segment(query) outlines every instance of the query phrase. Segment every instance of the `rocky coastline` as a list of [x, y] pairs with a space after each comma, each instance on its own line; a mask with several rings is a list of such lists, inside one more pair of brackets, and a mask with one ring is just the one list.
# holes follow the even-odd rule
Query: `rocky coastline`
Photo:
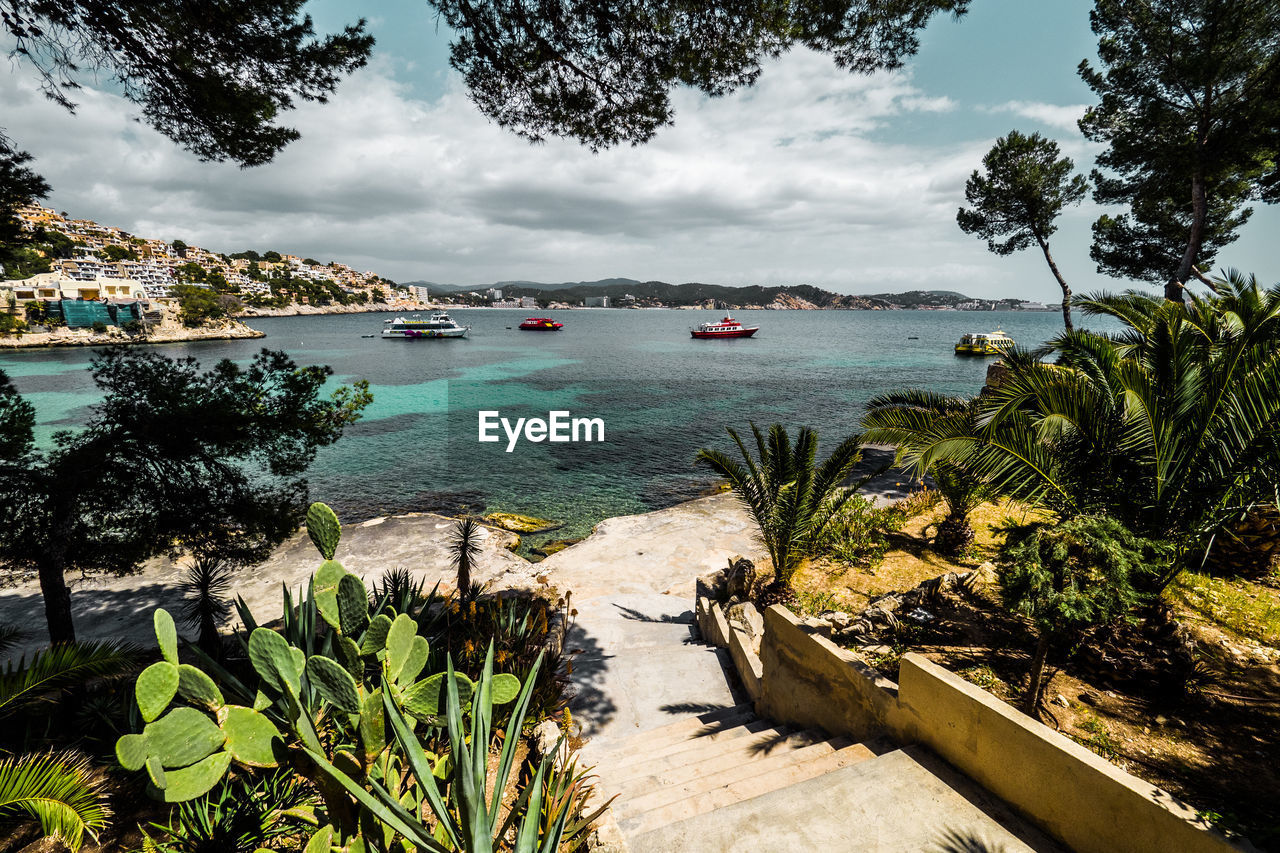
[[40, 348], [108, 346], [119, 345], [142, 345], [220, 340], [254, 339], [265, 337], [266, 333], [251, 328], [236, 319], [190, 329], [177, 323], [166, 322], [150, 328], [146, 334], [131, 335], [116, 327], [100, 333], [87, 329], [74, 329], [61, 328], [46, 332], [31, 332], [16, 336], [0, 336], [0, 350]]
[[315, 316], [319, 315], [342, 314], [382, 313], [429, 310], [432, 306], [422, 303], [398, 303], [377, 303], [315, 306], [295, 303], [288, 306], [277, 308], [255, 307], [246, 307], [235, 316], [240, 319], [267, 317]]

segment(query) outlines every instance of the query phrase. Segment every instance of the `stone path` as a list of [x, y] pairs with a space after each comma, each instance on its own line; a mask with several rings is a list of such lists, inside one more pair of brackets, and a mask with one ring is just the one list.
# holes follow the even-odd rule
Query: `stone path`
[[[77, 634], [80, 640], [120, 638], [145, 646], [155, 646], [150, 613], [157, 607], [164, 607], [177, 617], [182, 601], [180, 586], [186, 576], [186, 563], [160, 559], [149, 562], [139, 574], [122, 577], [100, 575], [84, 578], [68, 575]], [[379, 580], [384, 570], [406, 567], [429, 588], [438, 580], [452, 586], [454, 577], [446, 545], [455, 520], [432, 514], [411, 514], [345, 525], [337, 556], [347, 569], [362, 577], [367, 585]], [[294, 591], [301, 589], [322, 561], [305, 532], [299, 531], [261, 565], [238, 572], [232, 594], [242, 596], [259, 622], [270, 622], [282, 616], [282, 583]], [[537, 568], [507, 548], [516, 541], [513, 533], [485, 528], [482, 532], [482, 552], [472, 577], [477, 581], [516, 586], [533, 584]], [[14, 655], [47, 646], [43, 601], [37, 580], [32, 578], [0, 592], [0, 623], [24, 626], [29, 632], [28, 643]], [[181, 634], [195, 636], [180, 625]]]

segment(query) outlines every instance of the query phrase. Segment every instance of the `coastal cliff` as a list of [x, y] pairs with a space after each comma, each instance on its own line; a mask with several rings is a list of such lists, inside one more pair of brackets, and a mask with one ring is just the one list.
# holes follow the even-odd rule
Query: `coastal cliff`
[[0, 336], [0, 349], [109, 346], [123, 344], [146, 344], [177, 343], [208, 340], [222, 340], [253, 339], [265, 337], [265, 333], [251, 328], [237, 320], [228, 320], [196, 328], [189, 328], [177, 323], [164, 323], [151, 327], [146, 335], [131, 335], [116, 327], [111, 327], [105, 332], [100, 333], [85, 329], [58, 328], [50, 332], [27, 333], [20, 336]]
[[424, 303], [411, 303], [399, 301], [395, 303], [386, 303], [350, 304], [346, 305], [334, 304], [319, 306], [295, 304], [279, 308], [246, 307], [235, 316], [239, 318], [308, 316], [335, 314], [383, 313], [427, 310], [431, 307]]

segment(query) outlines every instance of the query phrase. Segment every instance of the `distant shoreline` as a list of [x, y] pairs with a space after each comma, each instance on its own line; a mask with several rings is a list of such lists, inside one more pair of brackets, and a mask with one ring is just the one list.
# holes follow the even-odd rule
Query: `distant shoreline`
[[131, 346], [202, 341], [255, 339], [266, 337], [266, 333], [252, 328], [238, 321], [233, 321], [218, 327], [208, 328], [192, 328], [165, 326], [153, 329], [146, 335], [130, 336], [117, 329], [102, 333], [62, 329], [55, 332], [26, 333], [21, 336], [0, 337], [0, 350], [41, 349], [127, 345]]

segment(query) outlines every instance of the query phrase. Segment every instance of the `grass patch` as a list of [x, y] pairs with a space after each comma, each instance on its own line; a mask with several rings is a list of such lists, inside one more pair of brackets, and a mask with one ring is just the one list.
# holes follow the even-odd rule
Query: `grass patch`
[[1095, 716], [1088, 716], [1078, 723], [1079, 728], [1088, 736], [1073, 736], [1074, 740], [1109, 761], [1115, 762], [1121, 755], [1118, 746], [1104, 723]]
[[815, 616], [825, 611], [842, 609], [842, 603], [834, 593], [827, 590], [810, 588], [795, 590], [795, 600], [793, 609], [801, 616]]
[[1188, 608], [1212, 622], [1239, 635], [1273, 647], [1280, 646], [1280, 590], [1237, 579], [1226, 579], [1187, 571], [1180, 574], [1171, 587], [1171, 592]]

